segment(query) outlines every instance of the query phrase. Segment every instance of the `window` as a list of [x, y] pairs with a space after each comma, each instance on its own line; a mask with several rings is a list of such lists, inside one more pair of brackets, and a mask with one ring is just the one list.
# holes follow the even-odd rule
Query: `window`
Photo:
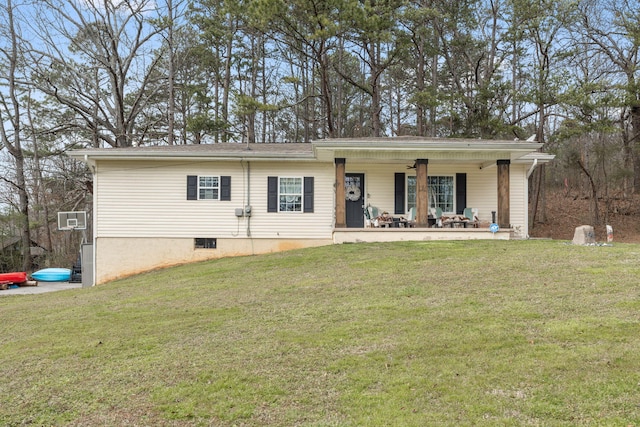
[[215, 238], [195, 238], [194, 241], [194, 245], [195, 249], [215, 249], [217, 246], [217, 239]]
[[198, 199], [203, 200], [219, 200], [219, 177], [215, 176], [198, 176]]
[[[428, 183], [429, 207], [440, 207], [443, 212], [454, 212], [454, 197], [455, 193], [454, 188], [454, 176], [428, 176]], [[412, 207], [416, 207], [416, 196], [417, 192], [416, 185], [416, 176], [407, 176], [407, 213]]]
[[205, 176], [189, 175], [187, 178], [187, 200], [212, 200], [231, 201], [231, 176]]
[[279, 212], [298, 212], [302, 211], [302, 178], [289, 178], [279, 177]]
[[314, 208], [314, 177], [268, 177], [268, 212], [313, 212]]
[[346, 175], [345, 178], [345, 186], [346, 200], [354, 202], [361, 202], [363, 186], [361, 180], [361, 176], [353, 175]]
[[416, 176], [407, 176], [407, 207], [406, 212], [409, 212], [410, 209], [416, 207], [416, 196], [417, 192], [416, 185]]
[[454, 180], [453, 176], [428, 176], [428, 183], [429, 205], [432, 207], [440, 207], [443, 212], [454, 212]]

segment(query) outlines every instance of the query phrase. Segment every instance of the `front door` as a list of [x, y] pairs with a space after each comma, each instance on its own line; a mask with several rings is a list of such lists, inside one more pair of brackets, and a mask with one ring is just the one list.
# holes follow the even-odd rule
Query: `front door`
[[345, 174], [345, 186], [346, 208], [346, 226], [349, 228], [364, 228], [364, 194], [365, 190], [364, 179], [364, 174]]

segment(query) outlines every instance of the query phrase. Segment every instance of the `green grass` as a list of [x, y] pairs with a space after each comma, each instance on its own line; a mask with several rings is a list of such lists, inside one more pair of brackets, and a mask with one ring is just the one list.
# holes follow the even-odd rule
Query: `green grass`
[[261, 256], [226, 259], [156, 271], [94, 288], [27, 296], [0, 297], [0, 425], [147, 426], [521, 426], [640, 425], [640, 245], [620, 244], [604, 247], [581, 247], [557, 241], [478, 241], [340, 245]]

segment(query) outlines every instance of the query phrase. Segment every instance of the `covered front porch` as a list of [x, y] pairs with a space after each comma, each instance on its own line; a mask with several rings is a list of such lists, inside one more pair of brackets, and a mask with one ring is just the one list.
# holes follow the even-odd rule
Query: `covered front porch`
[[[454, 140], [439, 140], [415, 138], [384, 138], [370, 141], [336, 140], [324, 141], [314, 147], [318, 159], [333, 162], [335, 175], [335, 206], [333, 240], [337, 243], [368, 241], [428, 240], [499, 239], [528, 237], [528, 176], [539, 163], [548, 161], [554, 157], [537, 151], [541, 144], [531, 142]], [[372, 208], [393, 220], [387, 228], [370, 228], [368, 212]], [[478, 214], [472, 218], [475, 226], [469, 227], [465, 219], [471, 209]], [[434, 224], [436, 212], [449, 222], [449, 226], [439, 221]]]

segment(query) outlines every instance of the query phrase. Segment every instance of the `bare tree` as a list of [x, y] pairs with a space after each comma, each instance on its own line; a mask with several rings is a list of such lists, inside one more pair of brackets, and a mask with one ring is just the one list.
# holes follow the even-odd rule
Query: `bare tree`
[[0, 38], [0, 66], [3, 71], [0, 76], [6, 86], [6, 91], [0, 91], [0, 141], [14, 159], [15, 171], [13, 179], [4, 173], [0, 177], [11, 184], [18, 194], [18, 209], [20, 213], [20, 229], [22, 253], [22, 270], [31, 271], [31, 257], [30, 253], [31, 241], [29, 222], [29, 201], [25, 170], [25, 153], [23, 149], [21, 137], [21, 126], [24, 114], [20, 99], [23, 93], [20, 83], [22, 75], [22, 49], [25, 45], [19, 38], [18, 34], [19, 30], [15, 17], [15, 8], [11, 0], [6, 0], [6, 4], [2, 5], [3, 14], [6, 18]]
[[154, 43], [163, 26], [151, 25], [149, 15], [155, 11], [155, 2], [151, 0], [133, 0], [93, 2], [72, 2], [61, 0], [42, 0], [39, 4], [38, 20], [34, 20], [41, 38], [38, 65], [33, 71], [38, 88], [77, 114], [75, 125], [91, 131], [97, 141], [113, 147], [121, 147], [142, 144], [142, 136], [134, 134], [138, 117], [144, 107], [162, 86], [159, 82], [152, 79], [153, 71], [162, 59], [151, 51]]
[[609, 72], [612, 81], [616, 83], [616, 89], [624, 93], [625, 105], [622, 106], [625, 112], [621, 125], [621, 134], [626, 168], [633, 171], [633, 182], [627, 185], [636, 193], [640, 193], [640, 88], [638, 72], [640, 65], [640, 12], [640, 3], [636, 0], [585, 0], [580, 3], [581, 29], [590, 42], [589, 54], [603, 55], [610, 61], [611, 67]]

